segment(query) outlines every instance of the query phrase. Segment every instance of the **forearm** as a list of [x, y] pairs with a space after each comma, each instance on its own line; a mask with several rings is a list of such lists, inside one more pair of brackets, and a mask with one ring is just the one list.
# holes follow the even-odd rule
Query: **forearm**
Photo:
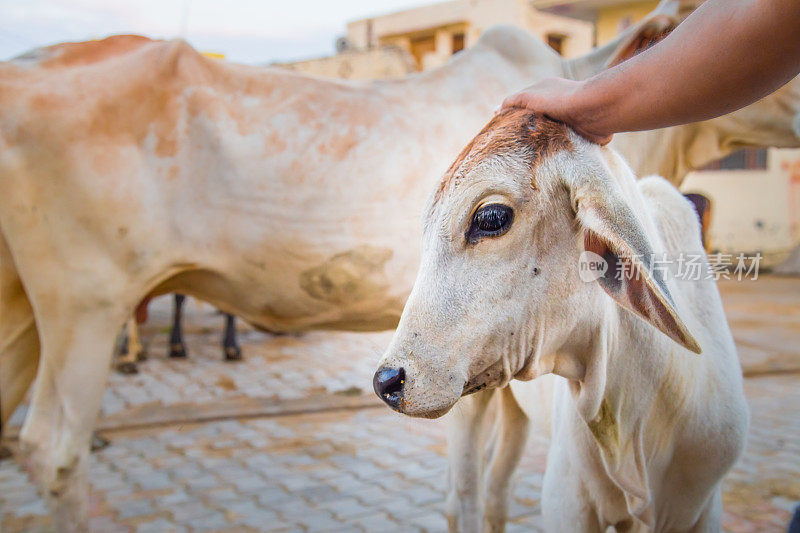
[[781, 87], [800, 71], [800, 0], [708, 0], [665, 39], [650, 49], [629, 60], [582, 83], [572, 97], [574, 111], [587, 130], [600, 135], [609, 135], [617, 132], [645, 130], [708, 119], [728, 113], [745, 106]]

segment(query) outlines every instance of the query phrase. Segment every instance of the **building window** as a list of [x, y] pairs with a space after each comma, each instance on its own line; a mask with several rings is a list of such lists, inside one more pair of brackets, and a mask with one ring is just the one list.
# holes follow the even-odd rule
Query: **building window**
[[566, 40], [566, 36], [562, 34], [547, 34], [546, 39], [549, 46], [559, 54], [563, 55], [564, 44]]
[[452, 53], [454, 54], [464, 49], [465, 47], [465, 33], [454, 33], [452, 36]]
[[763, 148], [746, 148], [735, 152], [723, 158], [717, 160], [705, 166], [701, 170], [767, 170], [767, 150]]

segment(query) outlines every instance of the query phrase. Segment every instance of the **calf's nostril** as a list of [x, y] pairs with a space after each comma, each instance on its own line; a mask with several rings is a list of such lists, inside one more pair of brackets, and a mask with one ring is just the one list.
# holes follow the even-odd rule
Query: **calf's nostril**
[[391, 407], [396, 409], [399, 405], [402, 397], [405, 380], [405, 373], [403, 368], [396, 369], [383, 367], [379, 369], [375, 374], [373, 380], [373, 386], [376, 393], [381, 399]]

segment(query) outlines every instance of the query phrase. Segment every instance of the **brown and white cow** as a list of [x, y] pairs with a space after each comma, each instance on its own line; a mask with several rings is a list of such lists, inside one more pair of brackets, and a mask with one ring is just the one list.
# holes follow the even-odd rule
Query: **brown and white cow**
[[0, 314], [0, 392], [5, 423], [36, 373], [36, 385], [21, 437], [35, 473], [63, 528], [85, 525], [86, 466], [89, 438], [100, 404], [115, 334], [144, 295], [177, 292], [197, 296], [269, 330], [288, 331], [313, 328], [384, 329], [395, 326], [413, 280], [419, 251], [406, 245], [417, 236], [420, 207], [428, 189], [468, 134], [506, 93], [559, 70], [560, 59], [520, 31], [496, 30], [443, 69], [399, 81], [364, 84], [320, 80], [282, 70], [246, 67], [205, 58], [181, 41], [157, 42], [135, 37], [118, 37], [96, 42], [58, 45], [0, 66]]
[[[85, 523], [86, 462], [90, 435], [100, 404], [115, 332], [145, 295], [172, 292], [194, 295], [272, 332], [319, 328], [374, 330], [395, 327], [412, 284], [420, 255], [413, 243], [421, 233], [419, 218], [427, 193], [458, 151], [504, 96], [546, 76], [587, 74], [613, 60], [622, 40], [579, 60], [565, 62], [540, 41], [517, 29], [505, 27], [487, 31], [475, 46], [439, 69], [395, 81], [349, 83], [317, 79], [281, 70], [242, 66], [205, 58], [181, 41], [161, 42], [130, 36], [47, 47], [0, 65], [0, 289], [0, 420], [6, 423], [36, 374], [32, 403], [21, 437], [38, 479], [65, 528]], [[778, 121], [763, 123], [758, 112], [740, 114], [742, 127], [758, 134], [727, 131], [715, 137], [722, 150], [758, 138], [762, 144], [780, 144], [791, 135], [793, 115], [799, 107], [795, 82], [792, 100], [776, 105], [769, 99], [755, 105], [784, 110]], [[630, 157], [643, 150], [671, 160], [676, 154], [656, 151], [663, 141], [650, 134], [630, 134], [643, 140]], [[682, 162], [694, 135], [671, 135]]]

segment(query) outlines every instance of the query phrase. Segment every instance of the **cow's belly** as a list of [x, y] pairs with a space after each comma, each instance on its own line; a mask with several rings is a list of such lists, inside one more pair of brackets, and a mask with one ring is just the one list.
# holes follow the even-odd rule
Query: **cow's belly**
[[334, 247], [327, 255], [319, 253], [301, 254], [277, 252], [254, 256], [236, 254], [210, 267], [183, 272], [160, 285], [156, 292], [179, 292], [203, 299], [226, 311], [241, 317], [257, 327], [271, 331], [299, 331], [313, 329], [333, 329], [363, 331], [378, 331], [394, 328], [399, 320], [405, 301], [412, 286], [418, 260], [416, 247], [392, 247], [376, 244], [358, 244], [351, 247]]

